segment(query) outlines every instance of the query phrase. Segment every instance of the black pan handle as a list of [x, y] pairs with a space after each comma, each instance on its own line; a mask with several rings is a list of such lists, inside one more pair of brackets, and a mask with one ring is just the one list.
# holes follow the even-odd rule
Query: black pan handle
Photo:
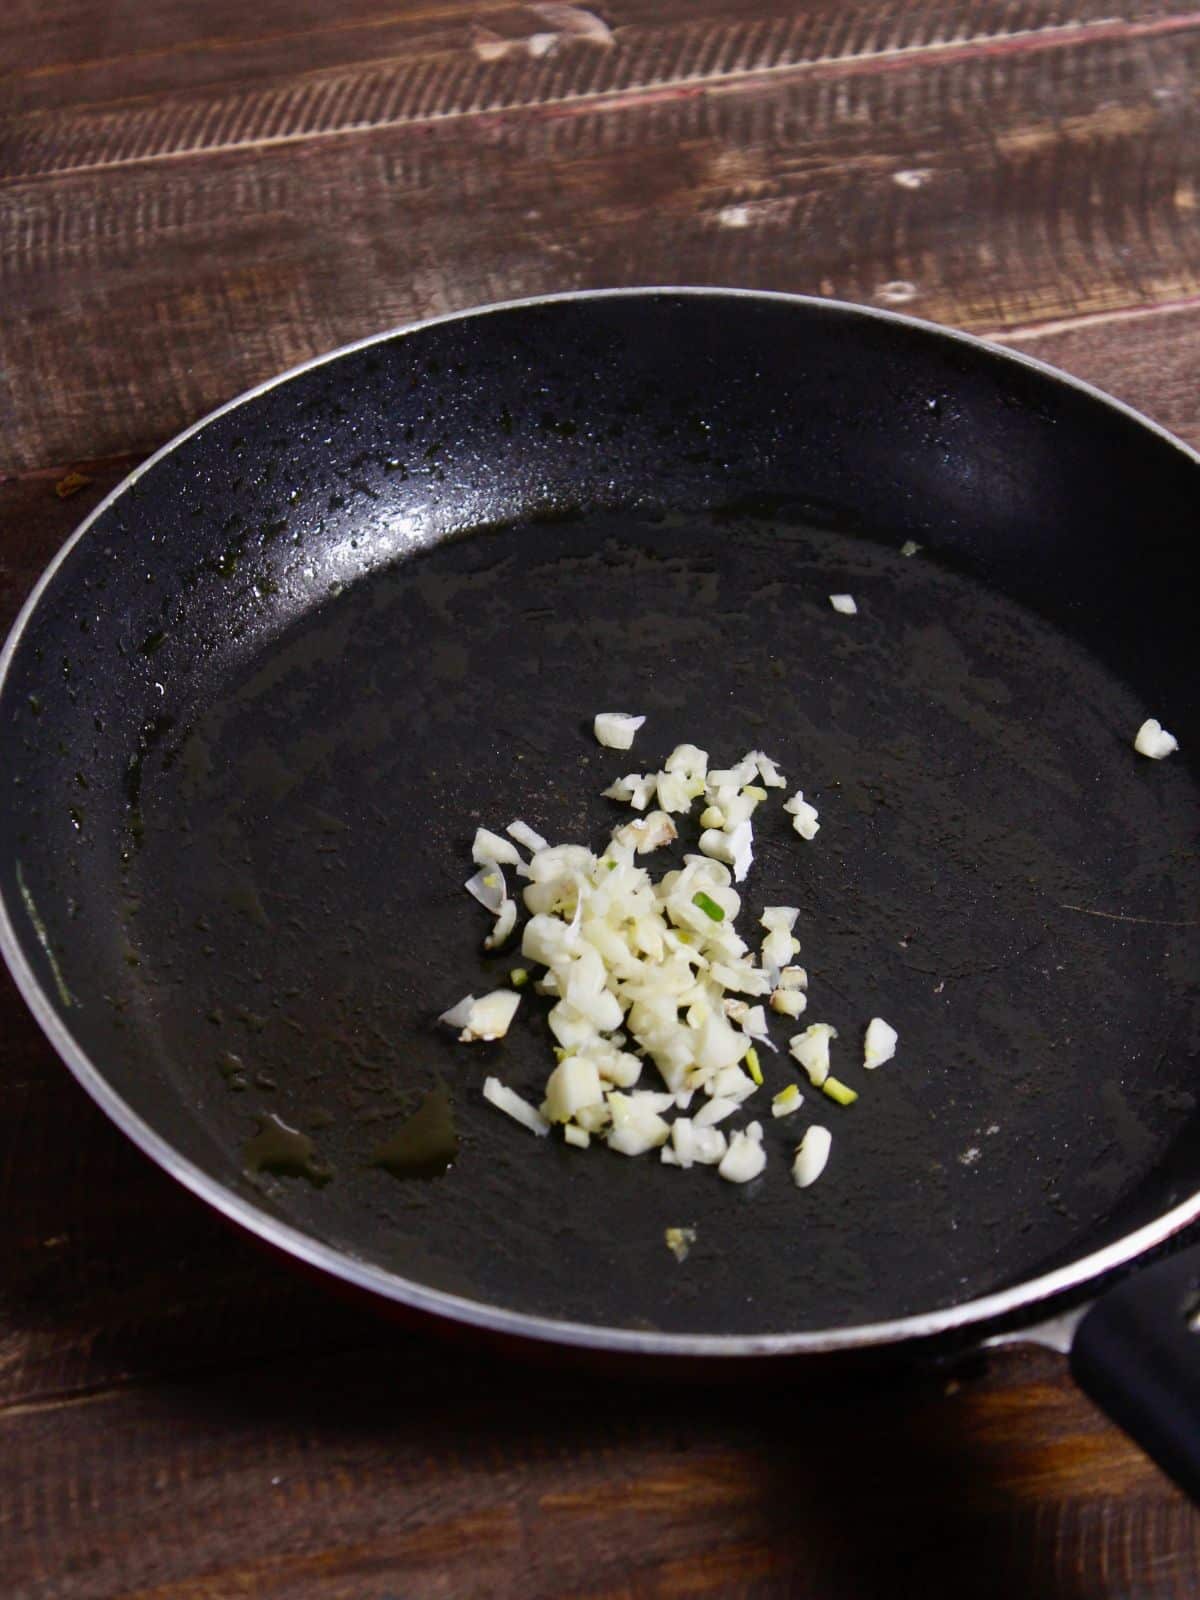
[[1079, 1322], [1070, 1350], [1070, 1367], [1077, 1383], [1195, 1501], [1200, 1502], [1200, 1244], [1141, 1269], [1100, 1296]]

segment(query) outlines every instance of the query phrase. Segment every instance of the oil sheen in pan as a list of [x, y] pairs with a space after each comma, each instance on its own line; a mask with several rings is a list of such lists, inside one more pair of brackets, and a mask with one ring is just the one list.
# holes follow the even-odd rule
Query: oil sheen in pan
[[[1185, 1042], [1196, 1034], [1195, 928], [1183, 926], [1200, 881], [1185, 820], [1196, 797], [1184, 767], [1138, 761], [1128, 743], [1147, 708], [1094, 658], [1044, 621], [931, 558], [767, 518], [729, 513], [672, 520], [608, 515], [493, 529], [444, 543], [353, 584], [197, 691], [139, 772], [140, 841], [128, 860], [129, 995], [174, 1092], [196, 1109], [231, 1166], [270, 1113], [308, 1138], [328, 1185], [258, 1173], [253, 1192], [278, 1215], [365, 1258], [446, 1289], [557, 1318], [710, 1332], [779, 1331], [885, 1317], [983, 1293], [1103, 1239], [1095, 1222], [1159, 1160], [1193, 1105]], [[727, 760], [762, 745], [821, 807], [822, 833], [804, 845], [776, 804], [762, 808], [744, 921], [753, 928], [763, 902], [799, 904], [811, 1017], [838, 1025], [849, 1078], [868, 1016], [884, 1014], [902, 1034], [898, 1060], [862, 1082], [858, 1105], [816, 1113], [835, 1133], [834, 1157], [819, 1186], [799, 1195], [786, 1166], [808, 1112], [768, 1129], [769, 1170], [744, 1192], [704, 1174], [533, 1139], [480, 1101], [487, 1071], [535, 1099], [551, 1059], [542, 1003], [528, 995], [507, 1041], [461, 1048], [431, 1020], [448, 1003], [501, 981], [518, 957], [480, 952], [487, 919], [462, 891], [473, 828], [522, 816], [555, 840], [603, 841], [619, 812], [598, 794], [617, 772], [648, 768], [684, 738]], [[428, 1183], [398, 1183], [378, 1158], [438, 1080], [448, 1085], [460, 1145], [450, 1170]], [[595, 746], [589, 716], [611, 706], [649, 717], [629, 756]], [[278, 1087], [229, 1094], [219, 1064], [230, 1049]], [[665, 1227], [698, 1229], [685, 1266], [666, 1255]], [[859, 615], [836, 615], [829, 593], [854, 593]], [[768, 1089], [792, 1072], [768, 1057]]]

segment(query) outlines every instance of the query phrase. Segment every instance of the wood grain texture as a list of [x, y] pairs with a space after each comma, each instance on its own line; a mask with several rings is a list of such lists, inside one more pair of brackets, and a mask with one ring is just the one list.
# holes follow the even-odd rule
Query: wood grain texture
[[1046, 0], [973, 0], [965, 6], [930, 0], [883, 7], [877, 0], [821, 0], [800, 10], [774, 0], [729, 5], [728, 0], [622, 0], [606, 6], [438, 3], [400, 8], [354, 4], [333, 13], [326, 8], [198, 6], [167, 0], [142, 6], [121, 0], [111, 6], [35, 6], [22, 39], [22, 59], [8, 81], [10, 159], [20, 172], [160, 157], [184, 150], [317, 136], [351, 128], [638, 93], [659, 93], [766, 74], [802, 74], [848, 65], [884, 70], [900, 56], [919, 52], [971, 58], [1000, 50], [1056, 50], [1083, 37], [1155, 37], [1188, 25], [1187, 9], [1145, 0], [1116, 15], [1099, 0], [1081, 0], [1066, 14]]
[[[831, 1384], [800, 1376], [783, 1384], [702, 1392], [628, 1383], [618, 1388], [475, 1357], [407, 1339], [390, 1348], [275, 1361], [255, 1369], [0, 1414], [0, 1487], [7, 1521], [8, 1595], [90, 1600], [111, 1595], [220, 1600], [243, 1594], [268, 1597], [525, 1596], [930, 1594], [1092, 1596], [1091, 1576], [1106, 1571], [1107, 1593], [1184, 1594], [1198, 1554], [1195, 1515], [1129, 1447], [1114, 1447], [1088, 1407], [1045, 1359], [1013, 1357], [971, 1376]], [[1139, 1588], [1150, 1509], [1161, 1559], [1152, 1591]]]
[[[799, 12], [782, 6], [619, 7], [604, 14], [575, 4], [433, 9], [367, 29], [347, 15], [335, 29], [268, 31], [266, 36], [238, 41], [257, 69], [240, 72], [223, 59], [220, 85], [179, 82], [179, 68], [195, 61], [196, 51], [150, 48], [105, 59], [102, 100], [91, 100], [76, 68], [42, 68], [12, 79], [3, 168], [20, 177], [256, 144], [297, 141], [355, 130], [554, 106], [688, 92], [746, 80], [888, 70], [909, 53], [963, 62], [1002, 50], [1039, 53], [1098, 38], [1132, 41], [1171, 35], [1196, 19], [1162, 4], [1147, 4], [1118, 19], [1098, 0], [1077, 5], [1068, 21], [1046, 0], [1028, 0], [1001, 8], [982, 4], [953, 7], [931, 0], [888, 11], [873, 0], [835, 6], [827, 2]], [[73, 84], [72, 100], [56, 114], [40, 103], [47, 84]], [[142, 41], [140, 17], [117, 33]], [[147, 59], [160, 69], [146, 80]]]
[[1156, 309], [1147, 308], [1010, 330], [996, 336], [999, 343], [1054, 365], [1124, 401], [1178, 435], [1195, 448], [1200, 448], [1200, 387], [1195, 380], [1200, 367], [1200, 306], [1181, 305]]
[[[732, 283], [833, 294], [974, 328], [1098, 383], [1200, 446], [1199, 12], [1145, 0], [812, 0], [605, 0], [594, 7], [457, 0], [11, 0], [0, 12], [0, 630], [63, 538], [144, 453], [240, 388], [348, 339], [440, 310], [555, 289], [641, 282]], [[330, 1296], [222, 1225], [135, 1152], [70, 1081], [5, 978], [0, 978], [0, 1592], [17, 1600], [174, 1600], [726, 1595], [1176, 1597], [1200, 1593], [1196, 1515], [1044, 1355], [1000, 1355], [956, 1373], [874, 1374], [852, 1385], [820, 1368], [772, 1384], [699, 1392], [526, 1369], [410, 1333]], [[54, 487], [73, 468], [92, 481], [67, 500]]]
[[[727, 283], [809, 291], [891, 306], [987, 332], [1159, 303], [1200, 301], [1197, 106], [1200, 27], [1160, 15], [1171, 30], [1130, 34], [1080, 26], [1056, 49], [941, 56], [941, 44], [890, 52], [887, 71], [865, 72], [863, 42], [839, 56], [830, 30], [807, 47], [823, 71], [772, 76], [746, 44], [735, 56], [752, 64], [717, 88], [668, 88], [571, 104], [542, 94], [522, 109], [399, 122], [288, 143], [223, 144], [220, 151], [65, 170], [57, 179], [14, 177], [0, 192], [0, 292], [24, 313], [0, 325], [0, 369], [22, 377], [9, 393], [3, 462], [11, 468], [145, 448], [252, 382], [364, 333], [476, 302], [559, 289], [644, 282]], [[908, 10], [879, 18], [872, 39], [907, 25]], [[762, 51], [788, 23], [767, 17], [757, 24]], [[173, 129], [182, 113], [169, 97], [154, 114]], [[606, 73], [615, 53], [590, 47]], [[929, 36], [932, 11], [912, 13]], [[513, 72], [551, 70], [528, 59]]]

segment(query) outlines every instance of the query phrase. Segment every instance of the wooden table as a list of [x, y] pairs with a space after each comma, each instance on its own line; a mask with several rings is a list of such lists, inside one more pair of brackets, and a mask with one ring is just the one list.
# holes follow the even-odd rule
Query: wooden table
[[[817, 0], [801, 11], [767, 0], [604, 0], [603, 7], [450, 0], [10, 0], [0, 15], [0, 623], [8, 624], [40, 568], [78, 520], [146, 451], [255, 380], [374, 329], [476, 302], [596, 284], [724, 283], [813, 292], [904, 309], [984, 334], [1092, 379], [1200, 443], [1199, 15], [1159, 0]], [[1006, 1353], [952, 1374], [702, 1394], [549, 1375], [401, 1333], [262, 1258], [126, 1146], [60, 1068], [5, 978], [0, 987], [0, 1588], [9, 1599], [133, 1596], [180, 1600], [280, 1597], [818, 1595], [1190, 1596], [1200, 1592], [1200, 1526], [1180, 1495], [1079, 1396], [1051, 1356]]]

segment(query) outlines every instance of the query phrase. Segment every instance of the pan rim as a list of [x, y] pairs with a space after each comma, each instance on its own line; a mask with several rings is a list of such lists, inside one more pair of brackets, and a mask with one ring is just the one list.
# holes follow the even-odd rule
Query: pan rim
[[[841, 1352], [920, 1341], [995, 1324], [1086, 1286], [1136, 1259], [1200, 1217], [1200, 1190], [1139, 1228], [1060, 1267], [988, 1295], [892, 1319], [797, 1332], [732, 1335], [663, 1332], [553, 1319], [438, 1290], [374, 1265], [275, 1218], [182, 1155], [133, 1109], [71, 1035], [48, 991], [26, 959], [16, 935], [16, 907], [0, 883], [0, 951], [22, 997], [60, 1059], [99, 1108], [156, 1165], [230, 1221], [302, 1263], [383, 1300], [490, 1334], [543, 1343], [630, 1355], [696, 1358], [755, 1358]], [[56, 553], [22, 606], [0, 652], [0, 702], [20, 642], [43, 597], [75, 547], [98, 520], [150, 470], [211, 423], [302, 374], [367, 348], [448, 323], [541, 306], [605, 300], [675, 298], [763, 301], [899, 325], [982, 352], [992, 360], [1028, 367], [1138, 424], [1200, 468], [1200, 452], [1127, 403], [1035, 357], [958, 330], [902, 313], [819, 296], [715, 286], [645, 285], [539, 295], [465, 308], [387, 329], [317, 355], [238, 394], [191, 424], [137, 466], [98, 503]]]

